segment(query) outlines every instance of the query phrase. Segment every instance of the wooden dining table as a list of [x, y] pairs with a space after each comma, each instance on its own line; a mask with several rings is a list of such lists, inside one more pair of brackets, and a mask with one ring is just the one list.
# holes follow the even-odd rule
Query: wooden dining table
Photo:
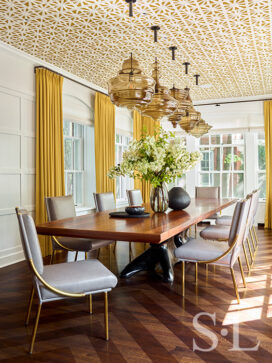
[[144, 204], [145, 211], [150, 213], [149, 218], [121, 218], [111, 217], [109, 213], [115, 211], [123, 211], [124, 207], [113, 210], [88, 214], [40, 224], [36, 226], [38, 234], [56, 236], [65, 236], [79, 238], [85, 238], [102, 239], [129, 242], [135, 242], [150, 243], [150, 248], [127, 265], [120, 275], [122, 277], [128, 278], [140, 271], [154, 271], [156, 265], [160, 263], [163, 273], [163, 280], [169, 282], [173, 281], [173, 272], [168, 253], [167, 243], [172, 237], [176, 237], [188, 230], [188, 228], [210, 217], [214, 214], [235, 203], [237, 199], [193, 199], [188, 207], [184, 210], [175, 211], [170, 209], [163, 213], [154, 213], [151, 209], [149, 204]]

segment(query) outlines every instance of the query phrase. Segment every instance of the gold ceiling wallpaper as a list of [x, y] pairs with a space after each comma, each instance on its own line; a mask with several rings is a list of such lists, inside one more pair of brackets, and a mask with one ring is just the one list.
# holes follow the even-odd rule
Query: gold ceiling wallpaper
[[[245, 96], [272, 93], [272, 0], [138, 0], [134, 6], [134, 18], [128, 16], [128, 4], [122, 0], [0, 0], [0, 39], [4, 42], [107, 89], [107, 80], [115, 75], [121, 67], [122, 61], [129, 56], [131, 51], [138, 60], [142, 68], [147, 74], [151, 74], [151, 68], [156, 53], [161, 66], [161, 76], [162, 84], [171, 87], [174, 81], [176, 87], [191, 87], [193, 100]], [[158, 43], [155, 48], [153, 41], [152, 25], [159, 25]], [[171, 60], [171, 55], [168, 47], [173, 45], [178, 46], [175, 65]], [[184, 75], [183, 61], [190, 61], [189, 76]], [[200, 87], [194, 86], [194, 73], [200, 73]]]

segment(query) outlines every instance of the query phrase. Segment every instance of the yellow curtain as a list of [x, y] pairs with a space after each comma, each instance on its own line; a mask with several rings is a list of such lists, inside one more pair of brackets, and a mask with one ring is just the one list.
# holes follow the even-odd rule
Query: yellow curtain
[[265, 228], [272, 229], [272, 164], [271, 166], [272, 160], [272, 101], [264, 101], [264, 118], [265, 138], [265, 142], [266, 164], [266, 201], [265, 222]]
[[[139, 112], [135, 111], [134, 110], [133, 119], [133, 135], [134, 139], [139, 140], [144, 130], [148, 135], [153, 136], [154, 134], [155, 129], [159, 127], [160, 123], [158, 121], [154, 121], [153, 119], [149, 117], [141, 116]], [[142, 194], [143, 202], [148, 204], [150, 200], [150, 196], [151, 186], [149, 182], [138, 180], [140, 179], [135, 179], [134, 184], [134, 188], [136, 189], [140, 189]]]
[[115, 179], [110, 179], [107, 175], [109, 168], [115, 165], [115, 106], [111, 102], [109, 97], [101, 93], [97, 92], [95, 98], [95, 113], [94, 117], [95, 131], [95, 153], [96, 175], [96, 189], [97, 193], [108, 192], [113, 192], [115, 196]]
[[[44, 200], [45, 196], [59, 196], [65, 194], [64, 169], [63, 125], [62, 92], [63, 78], [56, 74], [45, 69], [37, 69], [36, 72], [36, 205], [35, 218], [37, 224], [45, 222], [47, 218]], [[48, 237], [42, 236], [39, 238], [41, 245], [41, 249], [44, 257], [52, 253], [51, 244]]]

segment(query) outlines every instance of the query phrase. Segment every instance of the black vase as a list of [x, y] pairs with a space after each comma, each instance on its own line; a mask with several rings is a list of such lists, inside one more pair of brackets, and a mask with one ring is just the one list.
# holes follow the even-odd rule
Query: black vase
[[173, 187], [169, 192], [169, 207], [174, 210], [180, 210], [184, 209], [188, 207], [191, 201], [191, 199], [189, 195], [183, 188], [179, 187]]

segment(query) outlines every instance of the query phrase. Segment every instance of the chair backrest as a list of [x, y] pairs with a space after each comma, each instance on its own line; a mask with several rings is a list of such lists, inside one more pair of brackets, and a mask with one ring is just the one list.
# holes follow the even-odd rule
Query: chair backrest
[[233, 248], [230, 262], [232, 267], [235, 262], [239, 254], [242, 243], [244, 241], [246, 228], [247, 228], [249, 210], [250, 208], [250, 204], [252, 199], [251, 196], [244, 200], [240, 201], [237, 202], [234, 212], [232, 220], [232, 224], [230, 229], [229, 240], [229, 246], [231, 246], [234, 242], [237, 237], [236, 245]]
[[259, 201], [260, 189], [253, 191], [253, 204], [254, 202], [253, 211], [253, 216], [251, 221], [251, 225], [251, 227], [250, 225], [251, 228], [254, 223], [254, 221], [258, 208]]
[[220, 187], [195, 187], [195, 198], [208, 199], [214, 198], [215, 199], [220, 199]]
[[100, 212], [115, 209], [116, 207], [114, 196], [112, 192], [108, 192], [104, 193], [93, 193], [93, 195], [96, 207], [97, 212]]
[[130, 206], [139, 206], [143, 204], [143, 201], [141, 191], [138, 189], [134, 189], [136, 190], [127, 190], [127, 192], [128, 202]]
[[76, 216], [76, 212], [73, 198], [72, 194], [67, 196], [51, 197], [45, 197], [45, 203], [49, 222], [50, 221], [62, 219], [68, 218]]
[[15, 208], [18, 220], [19, 225], [19, 229], [25, 257], [27, 261], [32, 260], [37, 271], [41, 274], [43, 273], [44, 266], [39, 242], [37, 234], [35, 225], [33, 219], [26, 210]]

